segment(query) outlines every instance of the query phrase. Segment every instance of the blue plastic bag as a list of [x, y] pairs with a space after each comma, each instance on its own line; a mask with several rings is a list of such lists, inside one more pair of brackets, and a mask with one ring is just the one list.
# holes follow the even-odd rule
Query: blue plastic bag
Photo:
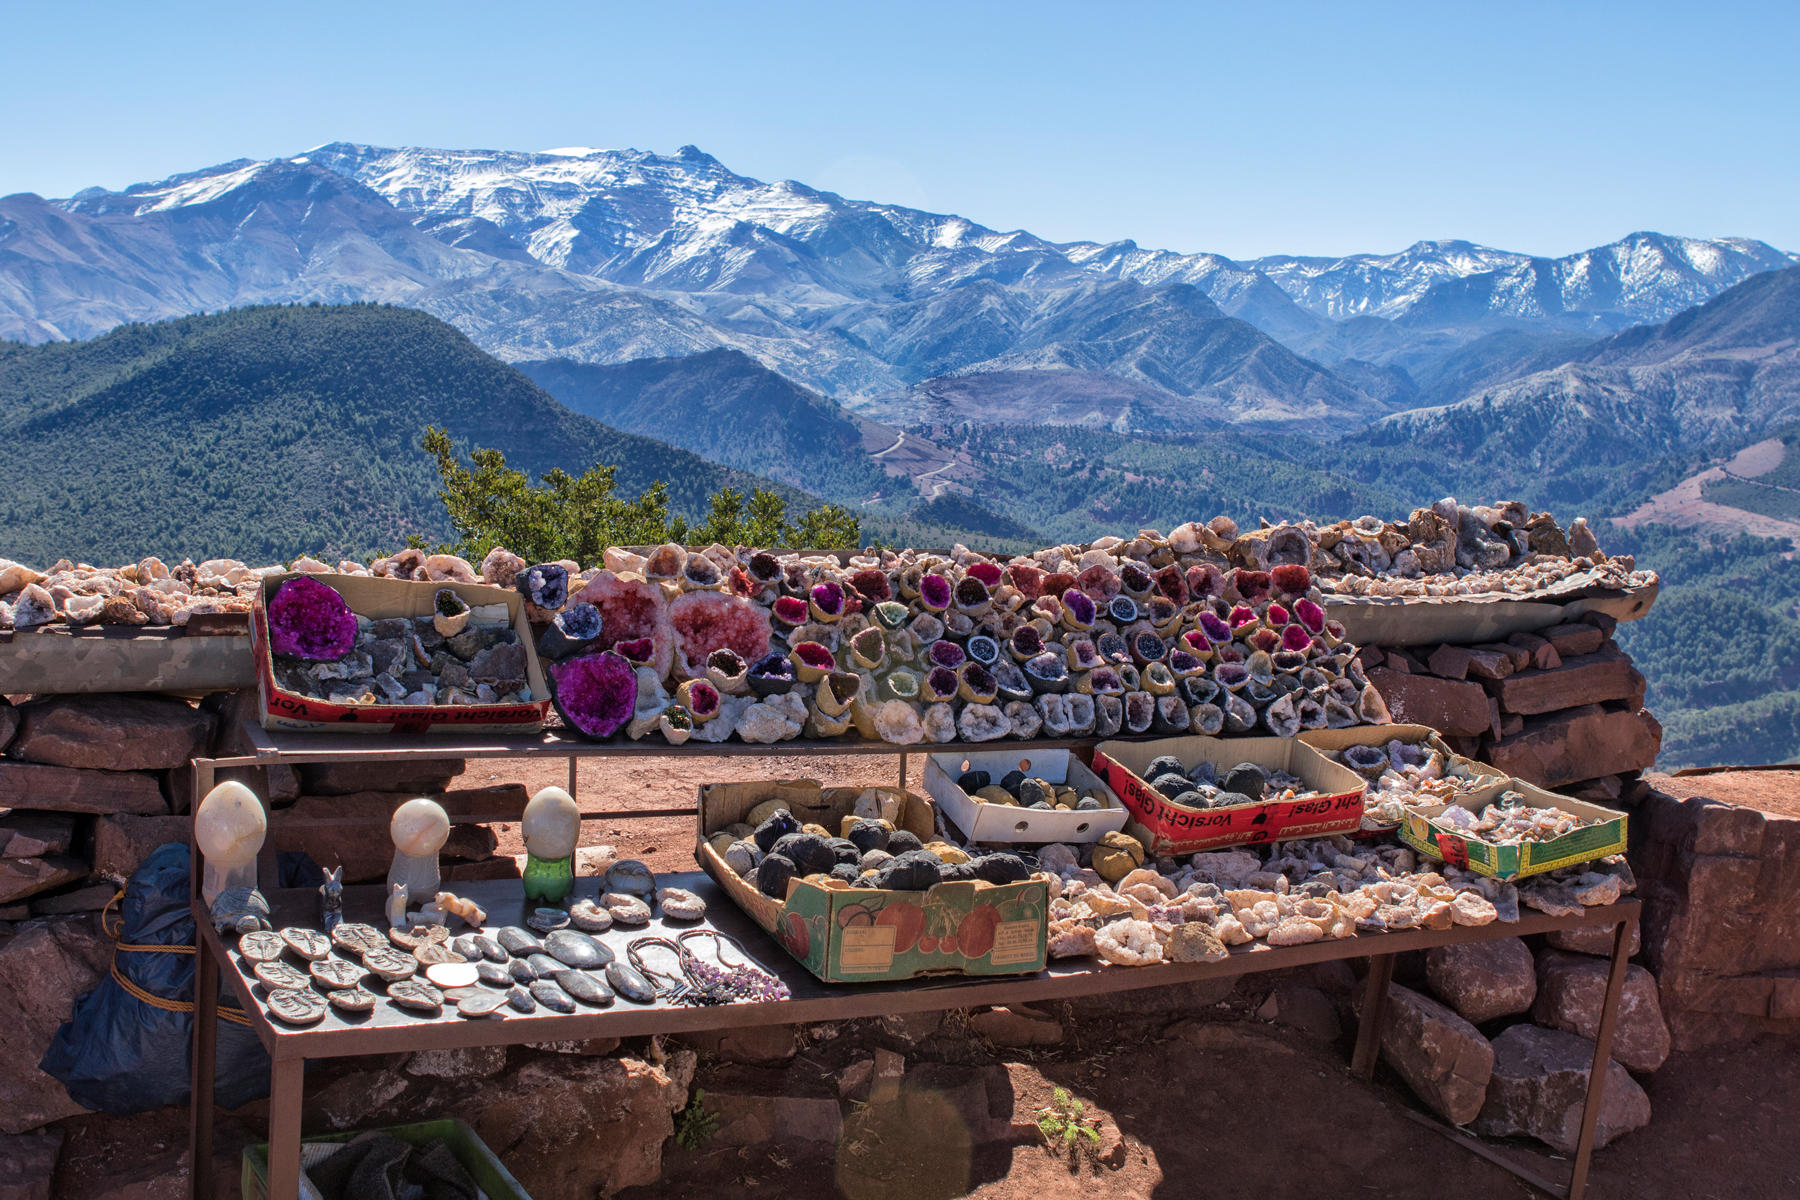
[[[86, 1108], [118, 1116], [187, 1103], [190, 1096], [195, 954], [126, 949], [130, 946], [193, 947], [196, 933], [190, 907], [189, 847], [178, 842], [159, 846], [130, 877], [122, 905], [123, 927], [112, 973], [78, 1000], [71, 1019], [60, 1027], [39, 1068], [63, 1082], [71, 1098]], [[268, 1094], [270, 1064], [265, 1050], [250, 1028], [223, 1015], [235, 1011], [232, 995], [221, 994], [216, 1056], [215, 1101], [232, 1109]], [[141, 992], [179, 1007], [173, 1012], [135, 996], [116, 976], [121, 976]]]

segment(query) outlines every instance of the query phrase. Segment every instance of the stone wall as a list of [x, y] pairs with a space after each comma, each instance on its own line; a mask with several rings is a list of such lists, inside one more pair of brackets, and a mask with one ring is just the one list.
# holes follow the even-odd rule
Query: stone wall
[[1540, 786], [1605, 805], [1634, 804], [1647, 792], [1641, 773], [1653, 765], [1661, 743], [1661, 726], [1643, 706], [1646, 681], [1611, 637], [1617, 622], [1603, 613], [1588, 613], [1568, 623], [1494, 643], [1396, 648], [1365, 648], [1362, 655], [1369, 678], [1383, 695], [1395, 720], [1433, 726], [1457, 751]]

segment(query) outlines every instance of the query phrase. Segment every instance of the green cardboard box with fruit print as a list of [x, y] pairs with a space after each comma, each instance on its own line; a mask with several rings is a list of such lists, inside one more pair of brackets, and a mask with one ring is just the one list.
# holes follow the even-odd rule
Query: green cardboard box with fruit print
[[930, 975], [1007, 975], [1039, 972], [1046, 962], [1049, 888], [1043, 875], [1006, 885], [974, 881], [943, 882], [920, 892], [851, 887], [834, 880], [793, 879], [783, 901], [766, 896], [728, 865], [711, 839], [773, 800], [801, 822], [837, 831], [846, 816], [881, 810], [895, 826], [930, 842], [935, 836], [931, 804], [926, 798], [895, 788], [824, 788], [812, 779], [708, 784], [699, 789], [699, 841], [695, 858], [747, 914], [822, 981], [840, 983], [899, 980]]

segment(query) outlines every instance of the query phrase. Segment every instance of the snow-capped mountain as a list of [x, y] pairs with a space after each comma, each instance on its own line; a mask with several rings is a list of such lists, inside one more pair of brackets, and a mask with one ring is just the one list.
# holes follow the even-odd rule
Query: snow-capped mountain
[[[1229, 421], [1287, 423], [1329, 414], [1365, 421], [1425, 393], [1410, 378], [1497, 327], [1594, 335], [1667, 316], [1791, 258], [1757, 241], [1695, 241], [1646, 233], [1566, 259], [1542, 259], [1456, 242], [1420, 243], [1397, 255], [1253, 260], [1143, 249], [1132, 243], [1060, 243], [938, 214], [741, 176], [692, 146], [671, 154], [577, 148], [540, 152], [386, 148], [335, 142], [286, 159], [229, 163], [114, 192], [93, 188], [57, 203], [26, 194], [0, 199], [0, 335], [32, 341], [93, 335], [122, 322], [258, 302], [380, 300], [429, 310], [505, 359], [613, 363], [734, 348], [809, 387], [878, 416], [909, 411], [920, 387], [954, 375], [959, 408], [981, 419], [984, 377], [1006, 377], [993, 405], [1015, 414], [1022, 372], [1062, 371], [1069, 380], [1117, 378], [1131, 395], [1159, 394], [1158, 419], [1179, 428]], [[1082, 410], [1103, 425], [1117, 388], [1106, 386]], [[1338, 331], [1350, 317], [1363, 319], [1352, 337]]]

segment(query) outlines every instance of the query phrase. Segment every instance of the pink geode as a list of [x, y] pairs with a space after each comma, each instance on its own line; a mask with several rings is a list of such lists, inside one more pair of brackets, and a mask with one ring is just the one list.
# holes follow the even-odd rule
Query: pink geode
[[608, 649], [620, 641], [648, 638], [653, 642], [653, 653], [648, 663], [660, 677], [667, 677], [674, 663], [676, 635], [670, 616], [669, 606], [659, 586], [642, 581], [622, 579], [611, 571], [603, 569], [591, 579], [577, 598], [594, 605], [602, 614], [603, 634], [594, 644], [596, 649]]
[[676, 637], [676, 664], [682, 676], [692, 678], [704, 675], [706, 660], [714, 651], [724, 648], [732, 649], [747, 662], [757, 661], [768, 652], [772, 633], [769, 610], [747, 599], [718, 592], [692, 591], [681, 595], [668, 605], [669, 618]]

